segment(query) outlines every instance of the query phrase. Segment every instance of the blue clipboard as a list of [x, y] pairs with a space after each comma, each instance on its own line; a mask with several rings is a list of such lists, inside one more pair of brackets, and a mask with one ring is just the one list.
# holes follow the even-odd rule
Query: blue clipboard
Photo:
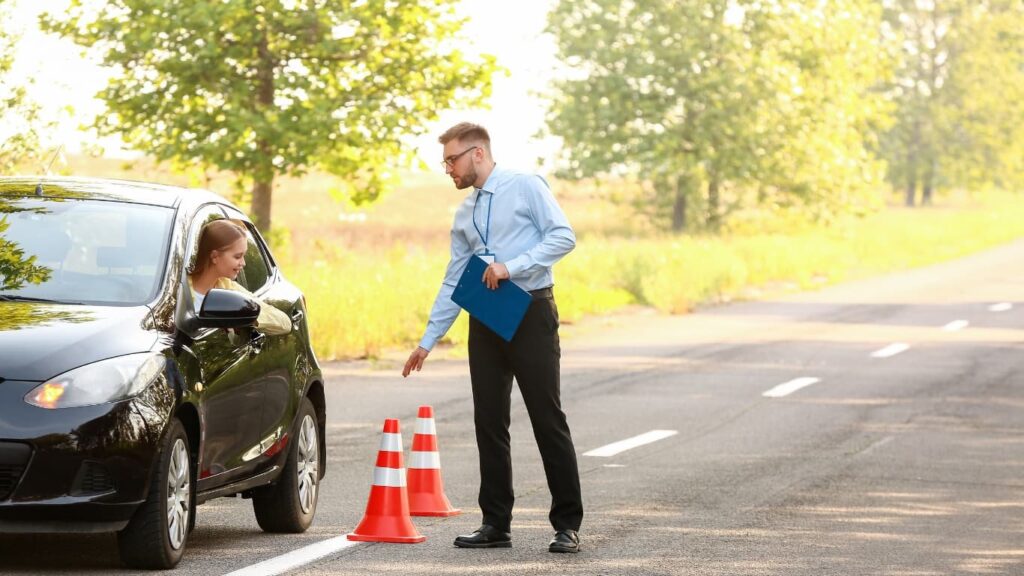
[[491, 290], [483, 283], [482, 278], [488, 264], [474, 254], [469, 260], [451, 296], [451, 300], [500, 336], [506, 341], [511, 341], [532, 300], [532, 296], [511, 281], [504, 280], [500, 282], [497, 289]]

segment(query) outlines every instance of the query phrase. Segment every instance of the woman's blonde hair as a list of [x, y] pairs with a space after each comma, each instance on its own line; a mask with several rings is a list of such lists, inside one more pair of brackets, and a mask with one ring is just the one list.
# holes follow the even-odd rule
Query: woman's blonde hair
[[202, 273], [210, 263], [212, 252], [223, 250], [246, 235], [244, 228], [231, 220], [221, 219], [206, 223], [201, 230], [195, 264], [192, 273], [197, 275]]

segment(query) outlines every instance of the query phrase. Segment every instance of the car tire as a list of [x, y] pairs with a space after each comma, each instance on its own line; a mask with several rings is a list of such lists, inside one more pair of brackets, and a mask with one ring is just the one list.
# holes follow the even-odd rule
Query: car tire
[[253, 493], [253, 507], [258, 524], [264, 531], [274, 533], [302, 533], [311, 525], [316, 509], [319, 492], [321, 447], [317, 417], [312, 404], [307, 398], [302, 398], [296, 418], [296, 433], [289, 443], [288, 453], [283, 470], [274, 484], [257, 490]]
[[175, 418], [170, 423], [151, 477], [149, 493], [126, 527], [119, 532], [117, 538], [121, 559], [128, 567], [144, 569], [171, 569], [180, 561], [185, 548], [194, 510], [194, 476], [188, 438], [181, 422]]

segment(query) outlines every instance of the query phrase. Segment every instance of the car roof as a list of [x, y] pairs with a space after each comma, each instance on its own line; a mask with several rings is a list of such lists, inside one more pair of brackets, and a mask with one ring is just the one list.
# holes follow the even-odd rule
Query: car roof
[[[43, 176], [9, 176], [0, 178], [0, 197], [21, 197], [36, 196], [56, 198], [72, 198], [114, 201], [172, 207], [187, 204], [190, 209], [202, 204], [214, 202], [234, 207], [232, 203], [220, 196], [206, 190], [186, 188], [138, 181], [96, 178]], [[37, 195], [37, 186], [41, 186], [42, 193]]]

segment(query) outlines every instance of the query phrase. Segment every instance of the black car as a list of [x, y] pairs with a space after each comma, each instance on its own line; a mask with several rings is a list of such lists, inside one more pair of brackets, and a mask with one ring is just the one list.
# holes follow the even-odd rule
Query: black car
[[[215, 497], [238, 495], [252, 499], [258, 526], [269, 532], [302, 532], [312, 523], [320, 483], [326, 468], [324, 441], [325, 404], [322, 373], [310, 344], [303, 294], [283, 276], [256, 227], [238, 208], [211, 192], [133, 182], [91, 179], [0, 177], [0, 532], [117, 532], [121, 558], [131, 567], [168, 568], [178, 563], [195, 520], [195, 506]], [[248, 231], [245, 267], [236, 280], [257, 299], [235, 290], [210, 290], [196, 314], [187, 279], [202, 224], [229, 217]], [[253, 327], [262, 303], [283, 311], [293, 322], [289, 334], [270, 336]]]

